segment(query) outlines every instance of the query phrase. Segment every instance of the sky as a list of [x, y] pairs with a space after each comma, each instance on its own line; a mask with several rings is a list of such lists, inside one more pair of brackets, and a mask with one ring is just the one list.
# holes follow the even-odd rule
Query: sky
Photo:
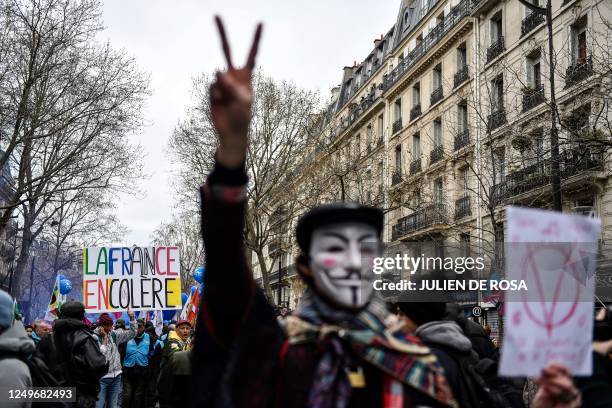
[[136, 60], [141, 69], [150, 74], [152, 94], [147, 103], [144, 114], [147, 125], [131, 136], [133, 141], [142, 145], [146, 154], [144, 161], [144, 172], [150, 176], [139, 185], [144, 194], [137, 197], [123, 195], [117, 198], [117, 214], [121, 222], [129, 230], [122, 245], [145, 245], [150, 242], [154, 231], [160, 223], [170, 221], [174, 202], [171, 186], [172, 165], [167, 156], [167, 144], [173, 129], [191, 101], [191, 79], [201, 72], [212, 72], [225, 64], [213, 18], [215, 14], [222, 15], [231, 46], [234, 66], [245, 62], [256, 24], [259, 20], [265, 24], [256, 64], [267, 74], [278, 80], [289, 80], [303, 88], [319, 91], [322, 98], [328, 99], [330, 89], [341, 81], [343, 67], [364, 59], [373, 48], [374, 39], [387, 32], [394, 23], [400, 4], [400, 0], [311, 0], [307, 1], [253, 0], [104, 0], [103, 17], [105, 29], [99, 36], [99, 41], [109, 41], [114, 48], [123, 49]]

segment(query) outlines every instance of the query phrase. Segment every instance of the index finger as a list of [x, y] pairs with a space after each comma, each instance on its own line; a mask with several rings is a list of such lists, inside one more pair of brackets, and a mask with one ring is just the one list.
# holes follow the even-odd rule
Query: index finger
[[253, 43], [251, 47], [247, 61], [246, 66], [249, 69], [253, 69], [255, 65], [255, 59], [258, 49], [258, 47], [262, 31], [262, 25], [260, 22], [257, 26], [256, 31], [254, 37]]
[[231, 54], [229, 45], [221, 18], [219, 16], [215, 16], [215, 21], [221, 38], [223, 51], [228, 65], [228, 68], [232, 70], [233, 66], [231, 59]]

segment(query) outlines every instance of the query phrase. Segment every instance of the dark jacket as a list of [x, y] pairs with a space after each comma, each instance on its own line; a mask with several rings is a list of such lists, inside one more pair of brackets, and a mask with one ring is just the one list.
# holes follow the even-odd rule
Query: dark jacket
[[[247, 178], [243, 169], [236, 170], [226, 169], [217, 165], [202, 190], [202, 229], [204, 236], [207, 271], [204, 278], [204, 291], [198, 319], [192, 368], [193, 406], [220, 407], [303, 407], [307, 405], [309, 393], [322, 351], [310, 345], [289, 345], [285, 333], [278, 323], [275, 312], [255, 283], [245, 257], [244, 232], [245, 204], [243, 198]], [[386, 374], [379, 369], [366, 364], [363, 368], [367, 387], [353, 390], [348, 407], [380, 407], [387, 396], [382, 388]], [[419, 404], [435, 407], [440, 404], [404, 385], [404, 407], [410, 407]], [[232, 293], [232, 301], [228, 302], [227, 293]]]
[[158, 383], [157, 382], [160, 408], [184, 407], [187, 408], [192, 406], [191, 401], [191, 363], [192, 353], [190, 349], [187, 351], [180, 351], [173, 353], [167, 362], [161, 370]]
[[55, 377], [63, 387], [76, 387], [78, 393], [95, 397], [99, 390], [99, 381], [108, 372], [108, 364], [104, 355], [100, 350], [98, 341], [85, 323], [74, 318], [62, 318], [55, 322], [53, 333], [41, 340], [37, 350], [38, 356], [43, 359]]

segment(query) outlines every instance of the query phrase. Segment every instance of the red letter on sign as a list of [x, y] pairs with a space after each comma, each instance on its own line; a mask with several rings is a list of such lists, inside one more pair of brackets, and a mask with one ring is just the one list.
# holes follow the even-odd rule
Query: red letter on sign
[[156, 271], [158, 275], [164, 275], [167, 273], [160, 270], [160, 265], [162, 264], [159, 259], [160, 252], [165, 249], [167, 253], [167, 248], [165, 247], [159, 247], [157, 248], [156, 249]]
[[178, 250], [178, 247], [168, 247], [167, 250], [167, 275], [171, 275], [175, 276], [178, 275], [178, 271], [171, 271], [171, 263], [177, 259], [171, 257], [171, 251], [175, 251]]
[[89, 306], [89, 299], [90, 295], [95, 295], [95, 292], [90, 292], [88, 288], [88, 285], [93, 282], [98, 282], [96, 281], [85, 280], [84, 283], [84, 291], [85, 295], [84, 297], [85, 309], [94, 309], [97, 307], [94, 305]]

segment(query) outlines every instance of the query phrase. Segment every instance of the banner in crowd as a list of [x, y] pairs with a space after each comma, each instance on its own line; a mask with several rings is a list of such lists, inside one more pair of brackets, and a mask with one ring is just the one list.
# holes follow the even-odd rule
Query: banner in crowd
[[60, 287], [61, 277], [59, 273], [56, 277], [52, 292], [50, 301], [45, 314], [44, 320], [49, 321], [55, 320], [58, 316], [59, 312], [59, 308], [66, 300], [66, 296], [60, 293]]
[[83, 302], [88, 313], [111, 312], [130, 309], [134, 311], [149, 310], [163, 310], [178, 309], [182, 308], [181, 293], [179, 248], [174, 246], [140, 247], [91, 247], [83, 249]]
[[592, 361], [593, 304], [595, 285], [596, 261], [601, 224], [598, 218], [542, 210], [507, 207], [507, 236], [505, 248], [507, 279], [525, 279], [528, 291], [507, 291], [504, 325], [504, 337], [499, 374], [505, 376], [538, 376], [543, 368], [554, 361], [565, 364], [574, 375], [591, 375]]

